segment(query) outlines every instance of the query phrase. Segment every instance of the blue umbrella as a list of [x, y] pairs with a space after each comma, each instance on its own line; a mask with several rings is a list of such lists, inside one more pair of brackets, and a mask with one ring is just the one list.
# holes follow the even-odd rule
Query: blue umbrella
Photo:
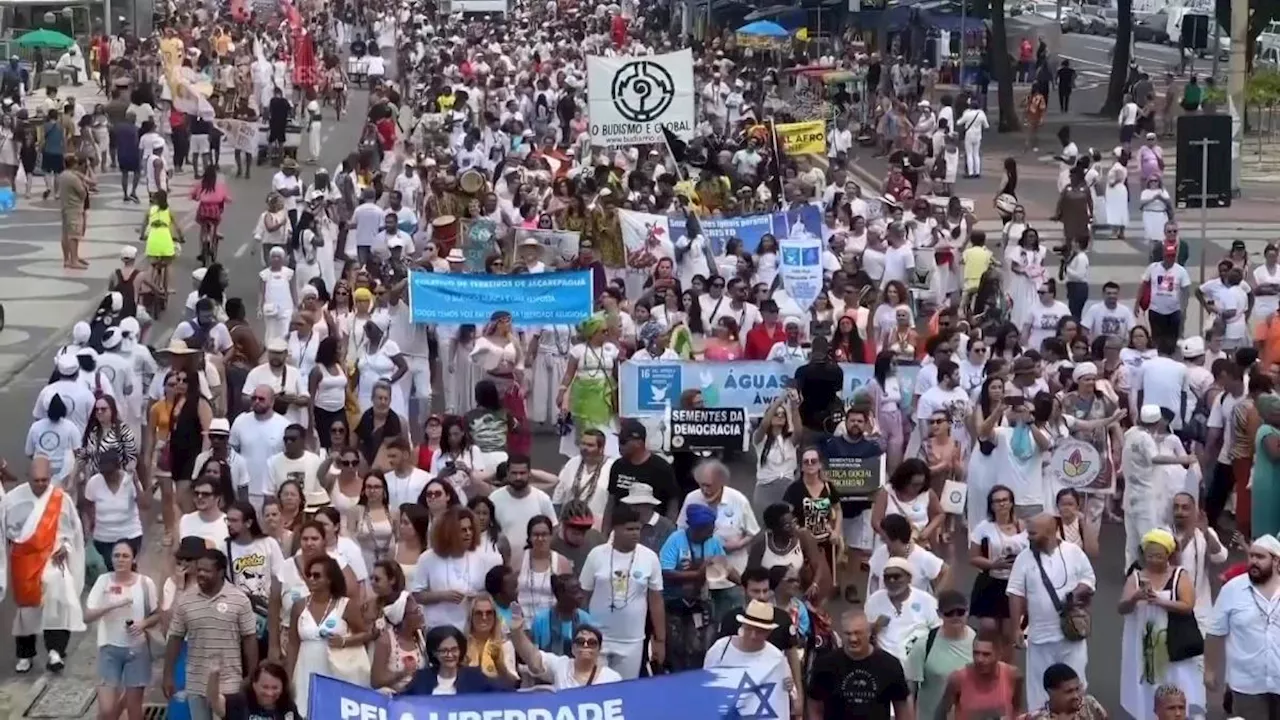
[[758, 20], [739, 28], [736, 32], [743, 35], [764, 37], [785, 38], [789, 36], [790, 32], [775, 22], [764, 20]]

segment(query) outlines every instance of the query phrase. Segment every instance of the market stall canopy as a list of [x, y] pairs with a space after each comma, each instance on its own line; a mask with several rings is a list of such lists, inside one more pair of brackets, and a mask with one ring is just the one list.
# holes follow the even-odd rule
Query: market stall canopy
[[739, 46], [750, 48], [780, 48], [785, 46], [789, 41], [791, 33], [784, 27], [774, 22], [766, 20], [759, 20], [738, 28], [736, 34]]
[[56, 30], [40, 29], [28, 33], [18, 38], [16, 42], [20, 47], [29, 48], [44, 48], [65, 49], [75, 44], [74, 39]]

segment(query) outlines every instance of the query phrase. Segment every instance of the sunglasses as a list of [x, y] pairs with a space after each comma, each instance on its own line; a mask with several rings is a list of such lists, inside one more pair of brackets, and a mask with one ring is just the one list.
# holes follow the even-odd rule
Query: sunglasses
[[931, 425], [941, 425], [949, 423], [944, 419], [932, 419], [929, 421]]
[[338, 461], [338, 465], [342, 467], [354, 467], [358, 466], [360, 460], [356, 459], [350, 460], [345, 459]]
[[444, 497], [446, 493], [436, 490], [438, 491], [429, 491], [424, 495], [429, 499], [438, 499]]
[[952, 618], [959, 618], [967, 615], [967, 610], [964, 608], [955, 608], [942, 612], [943, 617]]
[[581, 637], [573, 639], [573, 645], [577, 647], [588, 648], [595, 648], [599, 646], [599, 641], [594, 638]]
[[820, 459], [812, 458], [807, 458], [803, 460], [803, 465], [816, 465], [820, 464]]
[[307, 574], [307, 579], [313, 580], [317, 580], [324, 579], [324, 574], [317, 572], [312, 572]]
[[199, 498], [204, 498], [213, 497], [215, 493], [208, 491], [193, 491], [193, 496]]
[[484, 618], [485, 617], [495, 617], [495, 611], [491, 610], [473, 610], [473, 615]]

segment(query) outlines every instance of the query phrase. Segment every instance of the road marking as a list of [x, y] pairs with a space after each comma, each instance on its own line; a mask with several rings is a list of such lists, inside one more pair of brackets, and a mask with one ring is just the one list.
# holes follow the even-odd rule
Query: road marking
[[251, 245], [252, 241], [245, 241], [235, 252], [233, 257], [241, 258], [247, 255], [250, 250]]

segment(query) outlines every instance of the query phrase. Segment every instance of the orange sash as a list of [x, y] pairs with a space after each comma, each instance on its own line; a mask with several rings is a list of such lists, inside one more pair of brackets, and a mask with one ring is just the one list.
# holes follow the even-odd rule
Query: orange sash
[[64, 493], [58, 488], [51, 488], [47, 491], [55, 493], [49, 500], [32, 536], [25, 542], [13, 544], [11, 555], [11, 573], [15, 604], [20, 607], [38, 607], [42, 605], [43, 574], [55, 549]]

